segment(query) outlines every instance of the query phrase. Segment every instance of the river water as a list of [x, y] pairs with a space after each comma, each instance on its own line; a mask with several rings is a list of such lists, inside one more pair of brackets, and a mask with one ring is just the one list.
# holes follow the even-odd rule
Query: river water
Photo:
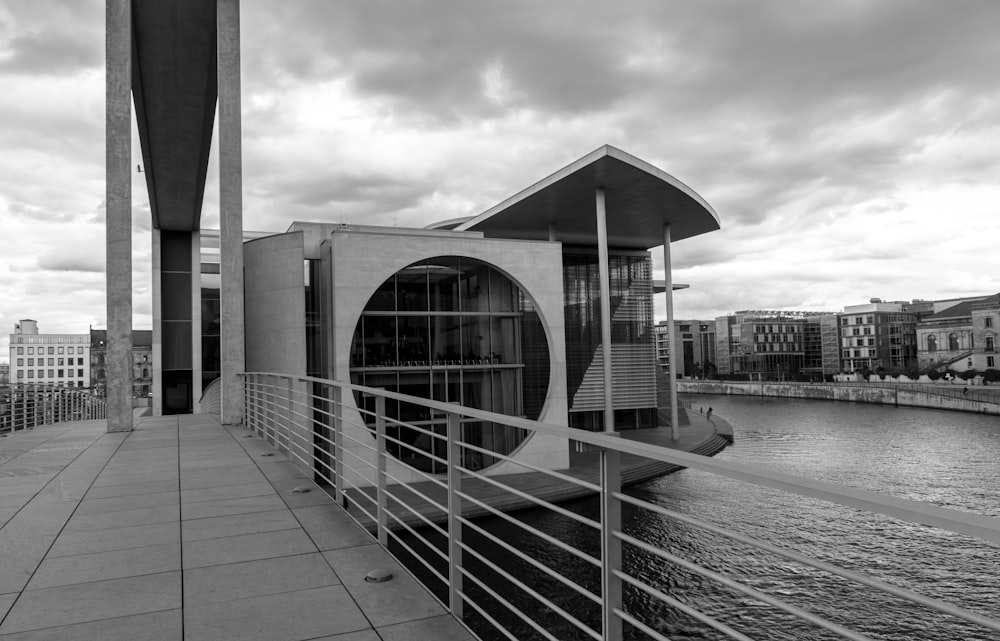
[[[727, 396], [689, 395], [685, 400], [731, 422], [736, 442], [716, 457], [1000, 518], [1000, 417], [975, 414], [833, 402]], [[685, 470], [630, 489], [631, 494], [666, 507], [943, 600], [1000, 619], [1000, 546], [959, 535], [729, 480], [698, 471]], [[1000, 635], [946, 616], [672, 520], [626, 509], [623, 514], [624, 529], [638, 538], [655, 541], [673, 553], [871, 637], [886, 641], [997, 639]], [[700, 576], [640, 553], [626, 550], [625, 567], [681, 601], [691, 605], [754, 639], [806, 640], [840, 638]], [[726, 639], [703, 624], [630, 590], [626, 592], [626, 609], [672, 639]], [[598, 625], [597, 610], [558, 584], [540, 577], [486, 540], [468, 540], [514, 575], [530, 577], [552, 601], [593, 626]], [[511, 539], [516, 547], [598, 589], [596, 574], [584, 564], [534, 537], [518, 535], [502, 521], [482, 521], [489, 530]], [[597, 554], [597, 541], [563, 518], [536, 510], [518, 515], [533, 526], [566, 537], [579, 547]], [[493, 587], [554, 629], [559, 639], [588, 638], [581, 632], [562, 624], [497, 580]], [[519, 639], [540, 638], [529, 627], [503, 616]], [[570, 506], [578, 511], [596, 516], [597, 501], [584, 499]], [[642, 638], [627, 628], [625, 638]]]

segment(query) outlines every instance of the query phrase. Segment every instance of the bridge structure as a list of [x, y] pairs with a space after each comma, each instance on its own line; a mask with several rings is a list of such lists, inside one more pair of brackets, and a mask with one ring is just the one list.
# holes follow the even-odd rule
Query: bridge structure
[[[863, 617], [840, 598], [847, 583], [858, 600], [884, 600], [884, 609], [943, 638], [987, 638], [1000, 632], [1000, 613], [973, 593], [935, 595], [934, 582], [948, 568], [930, 567], [903, 577], [852, 565], [834, 540], [826, 550], [808, 552], [683, 509], [629, 490], [629, 471], [654, 463], [722, 477], [740, 486], [764, 488], [780, 503], [786, 495], [829, 504], [831, 518], [863, 518], [891, 538], [894, 528], [926, 527], [928, 536], [969, 537], [981, 545], [984, 575], [991, 575], [1000, 541], [1000, 519], [771, 471], [662, 446], [633, 432], [625, 437], [581, 431], [333, 381], [264, 373], [242, 373], [244, 425], [223, 426], [216, 415], [139, 416], [132, 432], [107, 432], [103, 420], [71, 420], [14, 430], [0, 441], [0, 639], [104, 638], [109, 639], [446, 639], [669, 638], [680, 630], [730, 639], [755, 639], [744, 620], [678, 589], [680, 574], [696, 576], [757, 607], [795, 638], [883, 639], [887, 622]], [[486, 477], [473, 462], [482, 455], [512, 458], [463, 439], [461, 421], [470, 418], [508, 422], [520, 429], [561, 434], [583, 442], [591, 459], [564, 471], [525, 466], [524, 473]], [[776, 591], [772, 576], [742, 576], [689, 561], [643, 525], [648, 519], [661, 519], [747, 551], [765, 568], [772, 564], [811, 578], [816, 594]], [[416, 403], [440, 416], [448, 427], [445, 433], [398, 421], [384, 412], [387, 402]], [[373, 400], [361, 427], [371, 435], [349, 448], [345, 397], [364, 394]], [[402, 484], [392, 477], [392, 464], [404, 459], [422, 479]], [[440, 445], [427, 450], [399, 437], [403, 429], [417, 430]], [[569, 487], [591, 496], [589, 506], [561, 504]], [[525, 507], [546, 519], [519, 518]]]
[[[819, 612], [714, 569], [694, 565], [629, 526], [640, 515], [683, 523], [788, 563], [902, 600], [931, 621], [940, 616], [993, 633], [1000, 632], [997, 613], [944, 600], [740, 532], [629, 493], [630, 471], [643, 466], [685, 468], [773, 490], [1000, 544], [1000, 526], [995, 519], [720, 461], [615, 431], [607, 246], [638, 252], [663, 244], [668, 316], [672, 320], [670, 242], [719, 228], [717, 215], [698, 195], [662, 171], [606, 146], [476, 217], [455, 222], [455, 234], [528, 243], [595, 242], [599, 270], [601, 349], [592, 362], [602, 378], [604, 433], [575, 430], [560, 422], [522, 418], [352, 383], [350, 357], [339, 353], [340, 370], [330, 379], [280, 372], [247, 372], [242, 193], [238, 0], [107, 1], [107, 116], [108, 380], [106, 421], [71, 421], [17, 430], [5, 439], [1, 481], [19, 490], [5, 495], [0, 638], [133, 638], [139, 628], [165, 639], [342, 639], [346, 641], [415, 638], [669, 638], [665, 621], [679, 616], [724, 638], [750, 639], [739, 623], [669, 590], [670, 571], [691, 572], [779, 612], [789, 624], [851, 639], [867, 639], [874, 625], [847, 612]], [[153, 220], [155, 404], [152, 417], [135, 418], [130, 399], [131, 267], [131, 103], [133, 99]], [[217, 105], [220, 169], [220, 340], [219, 415], [191, 413], [202, 390], [196, 365], [200, 214]], [[506, 433], [577, 444], [578, 464], [556, 469], [513, 448], [469, 438], [469, 423], [502, 426]], [[552, 556], [541, 560], [480, 523], [483, 513], [544, 544]], [[508, 512], [529, 508], [551, 513], [555, 529], [529, 527]], [[561, 506], [567, 487], [595, 498], [596, 510], [577, 510]], [[681, 441], [675, 385], [670, 381], [672, 441]], [[483, 366], [483, 358], [462, 353], [444, 367]], [[364, 573], [387, 566], [398, 579], [379, 583], [385, 572]], [[486, 473], [486, 459], [513, 473]], [[423, 419], [406, 420], [404, 406]], [[409, 577], [420, 576], [429, 594]], [[302, 251], [295, 266], [301, 282]], [[396, 368], [417, 367], [410, 358]]]

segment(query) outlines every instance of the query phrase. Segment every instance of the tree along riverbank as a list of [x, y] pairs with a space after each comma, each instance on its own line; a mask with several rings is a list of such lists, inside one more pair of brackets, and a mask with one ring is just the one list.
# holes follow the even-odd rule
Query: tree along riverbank
[[891, 385], [879, 386], [864, 384], [709, 381], [685, 381], [677, 381], [677, 392], [691, 393], [762, 396], [855, 402], [959, 411], [1000, 415], [1000, 396], [994, 399], [969, 398], [936, 392], [933, 388], [925, 390]]

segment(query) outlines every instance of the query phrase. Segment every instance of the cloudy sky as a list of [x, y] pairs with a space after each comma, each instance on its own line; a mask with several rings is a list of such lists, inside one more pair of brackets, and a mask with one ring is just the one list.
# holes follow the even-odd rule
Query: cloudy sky
[[[244, 226], [249, 230], [283, 231], [292, 219], [413, 226], [480, 212], [603, 144], [611, 144], [658, 166], [698, 191], [718, 212], [723, 230], [674, 245], [675, 280], [692, 286], [674, 297], [678, 318], [706, 318], [745, 308], [835, 310], [876, 297], [893, 300], [986, 294], [1000, 292], [1000, 42], [1000, 4], [991, 0], [886, 0], [792, 1], [570, 0], [485, 2], [476, 0], [245, 0], [243, 6]], [[45, 333], [81, 333], [104, 324], [104, 9], [101, 0], [4, 0], [0, 10], [0, 360], [7, 356], [6, 335], [20, 318], [34, 318]], [[135, 328], [150, 328], [149, 207], [142, 176], [134, 174]], [[204, 228], [217, 227], [217, 166], [212, 157], [203, 215]]]

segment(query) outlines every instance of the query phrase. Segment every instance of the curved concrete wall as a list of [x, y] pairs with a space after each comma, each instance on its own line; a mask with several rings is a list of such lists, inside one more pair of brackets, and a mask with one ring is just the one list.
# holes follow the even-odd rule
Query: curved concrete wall
[[[566, 426], [568, 409], [565, 375], [565, 334], [561, 246], [556, 243], [486, 239], [473, 233], [402, 233], [398, 230], [375, 231], [370, 228], [359, 230], [343, 227], [334, 231], [327, 241], [330, 249], [333, 317], [331, 342], [334, 380], [350, 381], [350, 347], [358, 321], [371, 296], [383, 282], [405, 267], [421, 260], [438, 256], [461, 256], [483, 261], [503, 271], [528, 293], [535, 303], [546, 331], [550, 361], [550, 377], [547, 397], [538, 421]], [[536, 434], [521, 445], [516, 454], [518, 459], [547, 469], [561, 469], [569, 466], [568, 444], [565, 439]], [[359, 445], [344, 444], [358, 457], [373, 463], [372, 452], [360, 444], [371, 440], [371, 434], [364, 425], [351, 394], [345, 398], [345, 419]], [[421, 476], [398, 465], [391, 473], [402, 481], [420, 481]], [[526, 471], [512, 464], [501, 464], [488, 469], [488, 475]]]

